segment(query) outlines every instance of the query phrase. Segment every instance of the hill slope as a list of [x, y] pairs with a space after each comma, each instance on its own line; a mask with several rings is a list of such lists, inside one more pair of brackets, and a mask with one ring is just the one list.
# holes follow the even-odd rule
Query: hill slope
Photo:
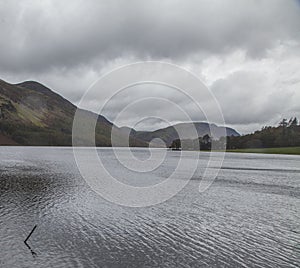
[[[63, 145], [67, 146], [72, 145], [72, 130], [73, 118], [76, 111], [77, 107], [70, 102], [41, 84], [33, 81], [29, 81], [13, 85], [1, 80], [0, 81], [0, 145], [11, 145], [15, 144], [24, 145]], [[97, 116], [96, 135], [96, 146], [111, 146], [110, 137], [113, 124], [104, 117], [87, 111], [81, 110], [86, 118], [91, 118]], [[147, 146], [145, 142], [139, 141], [131, 137], [130, 144], [134, 146]], [[120, 131], [119, 138], [122, 139], [122, 132]]]

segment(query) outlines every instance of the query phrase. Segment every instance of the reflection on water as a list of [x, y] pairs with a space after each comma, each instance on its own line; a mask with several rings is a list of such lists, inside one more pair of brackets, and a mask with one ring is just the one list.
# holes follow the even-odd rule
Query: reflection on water
[[[299, 165], [300, 157], [295, 156], [236, 154], [227, 154], [223, 167], [217, 179], [207, 191], [201, 194], [197, 191], [203, 168], [207, 164], [208, 153], [201, 153], [199, 169], [185, 189], [173, 198], [162, 204], [146, 208], [128, 208], [109, 203], [90, 190], [79, 174], [70, 148], [25, 148], [1, 147], [0, 155], [0, 267], [171, 267], [298, 267], [300, 255], [300, 228], [300, 169]], [[177, 164], [178, 152], [169, 151], [163, 166], [145, 177], [128, 173], [125, 180], [132, 180], [134, 184], [144, 180], [146, 184], [156, 183], [167, 177]], [[100, 149], [99, 153], [104, 155], [109, 167], [122, 179], [122, 175], [110, 149]], [[23, 242], [32, 229], [37, 223], [37, 228], [27, 242], [38, 255], [34, 258]], [[147, 151], [138, 148], [134, 155], [147, 158]]]

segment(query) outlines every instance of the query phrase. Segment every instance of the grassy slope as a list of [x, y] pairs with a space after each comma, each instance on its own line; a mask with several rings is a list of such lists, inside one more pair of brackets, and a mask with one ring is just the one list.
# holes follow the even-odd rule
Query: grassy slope
[[227, 152], [231, 152], [246, 153], [255, 153], [274, 154], [287, 154], [296, 155], [300, 155], [300, 147], [282, 147], [278, 148], [262, 148], [244, 149], [237, 149], [227, 150]]

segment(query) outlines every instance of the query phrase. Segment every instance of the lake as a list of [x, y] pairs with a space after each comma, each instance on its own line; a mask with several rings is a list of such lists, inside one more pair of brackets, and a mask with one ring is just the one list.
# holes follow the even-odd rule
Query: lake
[[[33, 267], [231, 267], [299, 267], [300, 259], [300, 156], [227, 153], [221, 170], [210, 188], [203, 193], [199, 193], [198, 188], [202, 169], [208, 159], [208, 153], [190, 152], [189, 158], [199, 157], [199, 168], [185, 188], [172, 198], [163, 203], [154, 206], [138, 208], [124, 207], [107, 201], [91, 190], [78, 171], [71, 148], [0, 147], [0, 268]], [[144, 174], [127, 173], [122, 171], [114, 156], [112, 149], [105, 148], [97, 150], [106, 162], [109, 169], [124, 182], [136, 185], [150, 185], [164, 180], [175, 167], [181, 152], [168, 151], [164, 163], [155, 171]], [[146, 160], [149, 153], [147, 149], [133, 149], [135, 157]], [[35, 225], [38, 226], [27, 243], [37, 255], [33, 255], [23, 242]], [[90, 149], [84, 149], [83, 153], [88, 154]]]

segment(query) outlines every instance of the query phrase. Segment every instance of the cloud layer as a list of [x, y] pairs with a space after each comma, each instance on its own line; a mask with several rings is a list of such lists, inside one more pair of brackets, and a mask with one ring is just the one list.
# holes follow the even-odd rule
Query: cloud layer
[[[164, 1], [121, 1], [57, 1], [0, 1], [0, 78], [13, 82], [30, 79], [44, 83], [76, 104], [86, 89], [101, 75], [110, 70], [123, 64], [144, 60], [163, 60], [181, 65], [197, 74], [212, 90], [218, 99], [223, 110], [226, 122], [244, 133], [266, 124], [276, 123], [282, 116], [300, 115], [299, 101], [300, 71], [300, 2], [296, 0], [216, 1], [217, 0], [187, 1], [168, 0]], [[138, 120], [140, 112], [137, 107], [136, 113], [131, 114], [132, 124]], [[161, 117], [170, 117], [167, 110], [161, 109]], [[86, 103], [85, 108], [96, 109], [95, 104]], [[148, 119], [142, 128], [147, 128]], [[130, 124], [129, 119], [123, 124]], [[168, 90], [162, 89], [166, 95]], [[198, 120], [204, 119], [199, 116]]]

